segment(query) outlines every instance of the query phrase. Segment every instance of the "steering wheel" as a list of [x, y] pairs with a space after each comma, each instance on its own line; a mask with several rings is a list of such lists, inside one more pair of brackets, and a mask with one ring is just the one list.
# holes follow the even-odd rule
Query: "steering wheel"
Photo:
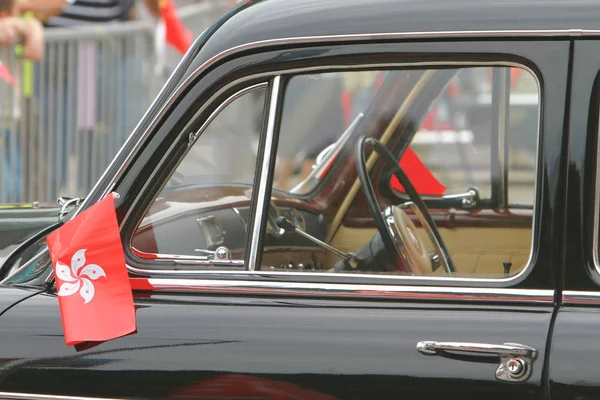
[[[356, 158], [358, 176], [367, 201], [368, 207], [373, 217], [384, 244], [392, 268], [396, 267], [399, 257], [413, 274], [425, 274], [431, 272], [441, 265], [447, 275], [455, 274], [455, 269], [443, 240], [427, 208], [414, 186], [393, 155], [382, 143], [375, 139], [363, 136], [358, 139], [356, 150]], [[380, 156], [384, 163], [394, 169], [394, 174], [402, 185], [414, 206], [415, 213], [426, 232], [434, 247], [434, 254], [430, 255], [427, 251], [422, 239], [418, 234], [416, 227], [401, 206], [390, 206], [382, 213], [378, 204], [368, 171], [365, 158], [365, 149], [368, 145]]]

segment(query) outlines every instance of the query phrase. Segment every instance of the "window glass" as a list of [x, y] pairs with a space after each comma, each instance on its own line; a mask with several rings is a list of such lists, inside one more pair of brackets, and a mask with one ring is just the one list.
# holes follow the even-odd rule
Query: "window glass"
[[[527, 265], [531, 251], [540, 99], [537, 81], [526, 69], [497, 66], [448, 69], [377, 71], [352, 71], [293, 76], [286, 85], [279, 136], [272, 208], [266, 235], [261, 268], [270, 271], [296, 271], [500, 278], [516, 275]], [[376, 198], [378, 217], [371, 212], [357, 177], [356, 146], [360, 136], [375, 138], [390, 151], [418, 193], [419, 202], [412, 198], [398, 179], [392, 176], [392, 168], [366, 148], [366, 165]], [[339, 252], [328, 250], [317, 241], [324, 242]], [[427, 202], [428, 210], [418, 209], [421, 201]]]
[[[502, 175], [506, 180], [509, 205], [533, 205], [539, 104], [537, 83], [533, 75], [520, 68], [466, 68], [458, 71], [434, 103], [411, 143], [411, 147], [432, 173], [445, 187], [445, 194], [465, 193], [470, 187], [476, 187], [481, 198], [487, 199], [492, 196], [491, 184], [502, 185]], [[507, 172], [498, 175], [492, 166], [494, 157], [498, 158], [498, 167], [506, 166]], [[493, 100], [492, 89], [495, 73], [498, 95]], [[494, 129], [502, 130], [504, 124], [505, 131], [495, 133]], [[502, 98], [502, 93], [506, 93], [510, 96]], [[506, 146], [506, 154], [500, 150]]]
[[253, 192], [254, 176], [256, 170], [258, 142], [263, 120], [266, 90], [264, 86], [234, 96], [227, 101], [222, 108], [204, 129], [199, 137], [183, 158], [174, 172], [153, 202], [140, 224], [132, 241], [133, 250], [140, 257], [152, 259], [157, 257], [197, 257], [210, 261], [216, 258], [224, 260], [243, 260], [245, 252], [250, 201]]
[[280, 141], [277, 154], [277, 167], [274, 185], [275, 189], [290, 191], [297, 194], [305, 194], [311, 191], [317, 179], [305, 180], [311, 173], [319, 155], [323, 158], [336, 141], [343, 142], [374, 95], [385, 74], [381, 71], [364, 71], [355, 73], [337, 73], [297, 76], [288, 81], [280, 130]]
[[432, 105], [411, 143], [411, 148], [434, 176], [445, 187], [444, 194], [465, 193], [471, 186], [476, 186], [481, 197], [487, 198], [491, 197], [491, 180], [490, 176], [491, 166], [492, 115], [491, 100], [491, 68], [466, 68], [458, 71]]

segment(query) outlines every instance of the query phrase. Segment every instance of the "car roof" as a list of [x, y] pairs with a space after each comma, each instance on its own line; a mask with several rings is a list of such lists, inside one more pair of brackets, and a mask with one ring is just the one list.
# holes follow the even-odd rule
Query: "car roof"
[[[598, 15], [600, 4], [597, 0], [302, 0], [247, 0], [244, 4], [221, 18], [202, 40], [202, 47], [196, 55], [186, 75], [213, 57], [232, 48], [252, 43], [284, 38], [399, 33], [434, 32], [467, 32], [508, 31], [505, 36], [536, 36], [531, 31], [572, 31], [568, 34], [563, 32], [563, 37], [580, 30], [600, 30], [600, 19]], [[540, 37], [549, 34], [541, 32]], [[562, 36], [559, 32], [552, 36]]]

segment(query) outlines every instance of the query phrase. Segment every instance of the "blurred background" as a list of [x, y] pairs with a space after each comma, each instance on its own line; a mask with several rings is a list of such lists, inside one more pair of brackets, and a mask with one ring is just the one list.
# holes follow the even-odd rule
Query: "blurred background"
[[98, 179], [156, 96], [194, 39], [221, 16], [236, 5], [235, 0], [36, 0], [0, 0], [0, 203], [53, 202], [60, 196], [83, 197]]

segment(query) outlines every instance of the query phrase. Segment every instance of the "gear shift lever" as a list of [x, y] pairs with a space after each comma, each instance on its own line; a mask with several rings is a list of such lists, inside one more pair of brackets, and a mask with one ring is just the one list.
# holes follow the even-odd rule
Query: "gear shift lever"
[[345, 253], [316, 238], [300, 229], [292, 222], [285, 217], [281, 216], [276, 219], [277, 225], [281, 228], [287, 232], [295, 232], [314, 243], [336, 255], [347, 262], [352, 268], [356, 268], [358, 265], [358, 260], [353, 254]]

